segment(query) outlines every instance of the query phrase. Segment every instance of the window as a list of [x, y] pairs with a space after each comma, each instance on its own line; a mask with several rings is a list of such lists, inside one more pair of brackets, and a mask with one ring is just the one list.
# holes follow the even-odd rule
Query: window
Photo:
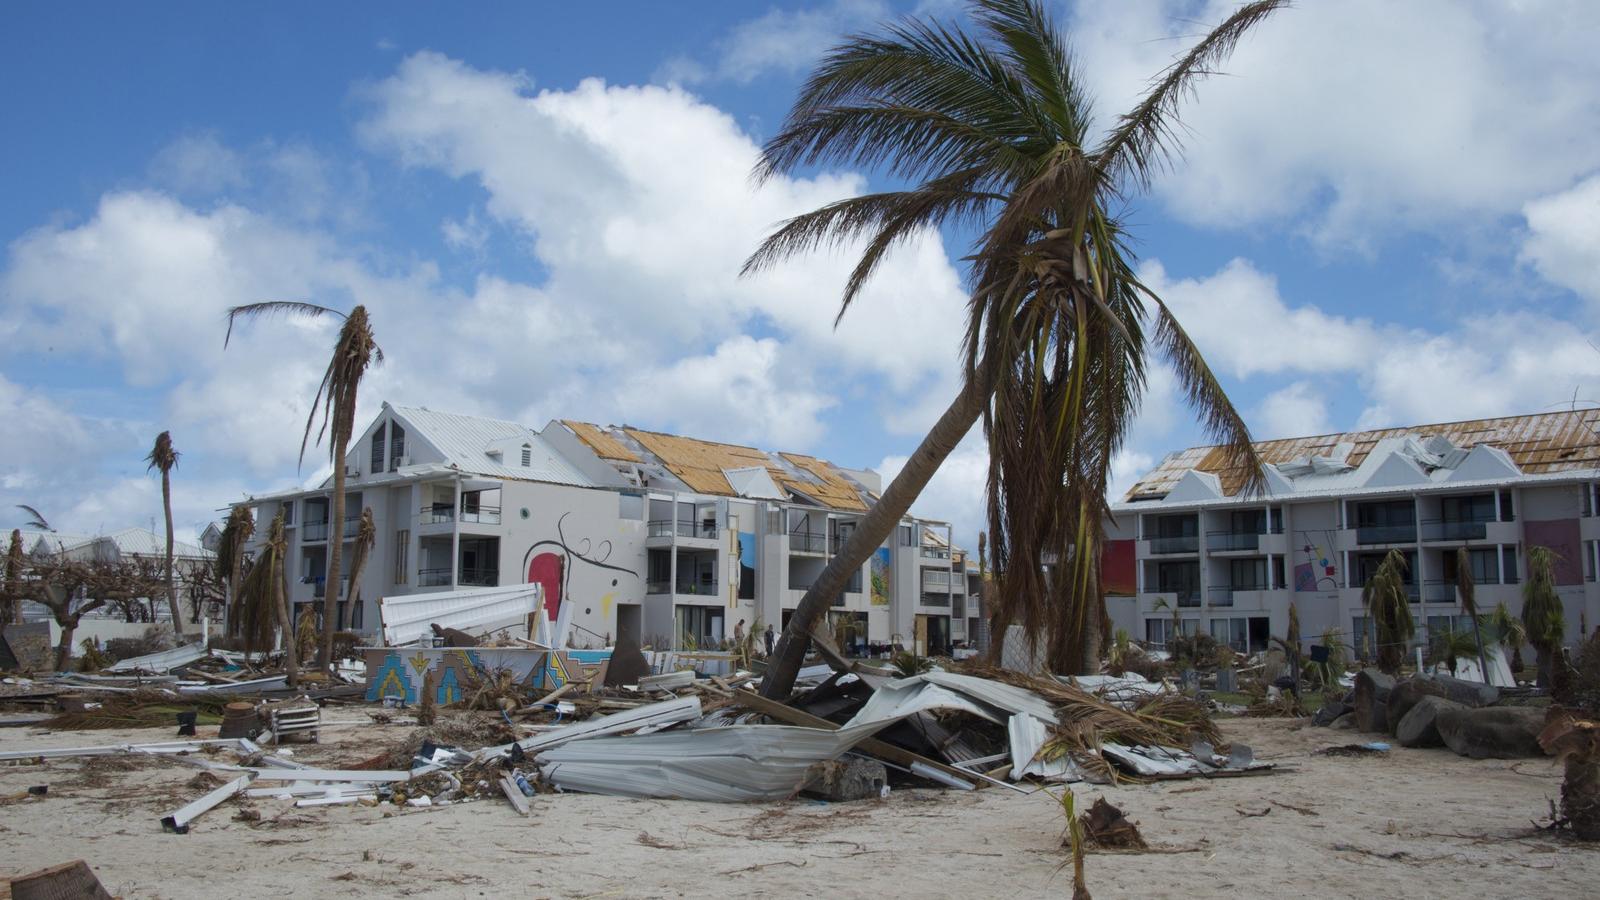
[[1225, 644], [1240, 652], [1248, 652], [1249, 646], [1249, 619], [1240, 617], [1234, 618], [1215, 618], [1210, 621], [1210, 634], [1219, 643]]
[[521, 466], [530, 468], [532, 460], [532, 449], [530, 444], [524, 444], [521, 449]]
[[626, 520], [641, 520], [644, 515], [644, 498], [638, 494], [622, 493], [619, 496], [619, 518]]
[[1263, 590], [1267, 588], [1266, 576], [1267, 568], [1265, 558], [1230, 559], [1230, 585], [1235, 590]]
[[909, 547], [914, 546], [913, 527], [907, 524], [903, 524], [898, 527], [898, 545], [902, 547]]
[[374, 432], [370, 441], [371, 461], [370, 472], [375, 474], [384, 471], [385, 428], [381, 424]]
[[407, 452], [405, 430], [398, 423], [390, 421], [389, 426], [390, 438], [389, 471], [396, 471], [400, 466]]
[[398, 585], [407, 584], [409, 549], [409, 529], [403, 529], [396, 532], [396, 539], [394, 583]]
[[1441, 501], [1441, 511], [1443, 520], [1449, 522], [1489, 522], [1495, 519], [1495, 501], [1494, 494], [1486, 494], [1452, 497], [1444, 497]]
[[1511, 491], [1500, 491], [1500, 521], [1507, 522], [1515, 521], [1515, 517], [1513, 503], [1513, 495]]
[[1518, 584], [1517, 552], [1515, 546], [1507, 546], [1503, 548], [1501, 580], [1501, 584]]
[[286, 526], [294, 524], [294, 515], [296, 502], [292, 500], [287, 500], [282, 505], [282, 509], [284, 517], [284, 523]]

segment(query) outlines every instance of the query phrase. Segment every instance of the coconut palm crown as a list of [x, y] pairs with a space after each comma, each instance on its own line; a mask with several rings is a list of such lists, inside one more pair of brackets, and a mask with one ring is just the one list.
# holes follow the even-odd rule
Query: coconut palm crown
[[1252, 489], [1262, 476], [1246, 427], [1190, 338], [1164, 303], [1137, 279], [1121, 210], [1130, 194], [1143, 190], [1177, 151], [1177, 110], [1199, 80], [1212, 73], [1248, 31], [1284, 3], [1262, 0], [1242, 7], [1154, 79], [1143, 99], [1102, 134], [1093, 133], [1094, 111], [1070, 44], [1037, 0], [973, 0], [966, 29], [925, 20], [906, 20], [846, 39], [823, 59], [800, 92], [781, 130], [764, 146], [758, 180], [812, 166], [848, 166], [878, 171], [910, 187], [844, 199], [782, 223], [745, 264], [748, 273], [820, 247], [861, 248], [861, 255], [845, 284], [838, 315], [842, 317], [892, 249], [944, 226], [976, 232], [970, 260], [962, 390], [806, 596], [786, 628], [762, 688], [771, 695], [788, 692], [812, 628], [850, 575], [884, 541], [943, 459], [981, 417], [989, 440], [989, 560], [996, 577], [992, 617], [997, 637], [1013, 622], [1045, 636], [1052, 671], [1073, 672], [1093, 665], [1104, 620], [1098, 558], [1111, 460], [1125, 439], [1145, 387], [1145, 353], [1154, 348], [1174, 366], [1190, 403]]

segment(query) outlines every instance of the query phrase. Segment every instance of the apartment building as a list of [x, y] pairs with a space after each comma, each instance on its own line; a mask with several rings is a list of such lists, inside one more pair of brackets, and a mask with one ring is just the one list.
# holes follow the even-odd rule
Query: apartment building
[[[842, 468], [817, 458], [615, 426], [556, 419], [539, 431], [514, 423], [386, 404], [348, 453], [345, 521], [336, 529], [328, 520], [331, 480], [315, 489], [251, 497], [260, 541], [269, 520], [282, 509], [288, 523], [293, 604], [315, 603], [323, 597], [329, 537], [353, 538], [362, 508], [372, 509], [378, 532], [354, 605], [342, 599], [337, 612], [344, 627], [369, 634], [379, 629], [376, 602], [381, 596], [475, 586], [540, 583], [551, 618], [568, 603], [578, 644], [600, 645], [624, 636], [659, 646], [713, 646], [737, 630], [781, 629], [805, 592], [856, 527], [881, 484], [875, 472]], [[969, 596], [947, 525], [909, 518], [852, 578], [830, 609], [829, 620], [856, 651], [893, 643], [933, 650], [967, 638], [980, 612]], [[343, 553], [346, 580], [351, 553]]]
[[1246, 472], [1228, 468], [1218, 447], [1198, 447], [1171, 454], [1112, 506], [1102, 567], [1112, 622], [1135, 638], [1162, 645], [1177, 627], [1191, 634], [1201, 629], [1241, 650], [1259, 650], [1287, 630], [1289, 604], [1294, 603], [1307, 641], [1332, 627], [1356, 650], [1364, 649], [1369, 628], [1361, 600], [1362, 588], [1390, 549], [1404, 553], [1418, 644], [1438, 630], [1470, 628], [1458, 596], [1458, 550], [1465, 548], [1480, 610], [1502, 603], [1519, 613], [1528, 547], [1546, 546], [1560, 555], [1554, 578], [1566, 612], [1569, 641], [1600, 624], [1600, 594], [1595, 580], [1600, 561], [1600, 410], [1583, 410], [1266, 441], [1256, 445], [1266, 465], [1264, 491], [1245, 493]]

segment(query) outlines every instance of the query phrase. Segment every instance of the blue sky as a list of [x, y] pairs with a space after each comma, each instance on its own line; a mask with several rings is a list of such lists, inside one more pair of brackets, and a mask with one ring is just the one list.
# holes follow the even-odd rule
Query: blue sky
[[[954, 391], [965, 234], [930, 235], [894, 260], [837, 332], [831, 326], [844, 258], [819, 254], [752, 281], [732, 274], [769, 225], [790, 214], [886, 183], [873, 172], [814, 171], [755, 190], [746, 177], [757, 146], [778, 126], [805, 71], [838, 35], [898, 14], [960, 16], [959, 1], [830, 0], [822, 3], [474, 4], [464, 12], [426, 4], [6, 6], [0, 13], [0, 84], [8, 126], [0, 163], [0, 525], [21, 524], [14, 503], [35, 504], [63, 530], [112, 529], [160, 517], [159, 489], [140, 461], [158, 431], [170, 427], [183, 456], [176, 495], [180, 532], [196, 533], [215, 509], [245, 494], [316, 478], [322, 454], [297, 467], [298, 435], [332, 333], [304, 322], [250, 326], [222, 352], [222, 310], [235, 303], [281, 297], [372, 309], [389, 361], [364, 392], [370, 410], [383, 398], [539, 424], [555, 416], [605, 420], [806, 452], [891, 474]], [[1441, 3], [1305, 3], [1263, 24], [1189, 106], [1187, 156], [1131, 207], [1144, 275], [1174, 305], [1260, 437], [1544, 410], [1570, 397], [1600, 398], [1600, 353], [1591, 342], [1600, 295], [1600, 66], [1583, 36], [1600, 32], [1600, 8], [1587, 2]], [[1127, 4], [1058, 4], [1104, 119], [1133, 103], [1147, 81], [1229, 4], [1152, 0]], [[980, 527], [984, 447], [970, 435], [916, 509], [956, 521], [965, 541]], [[1118, 481], [1196, 438], [1168, 377], [1156, 375]]]

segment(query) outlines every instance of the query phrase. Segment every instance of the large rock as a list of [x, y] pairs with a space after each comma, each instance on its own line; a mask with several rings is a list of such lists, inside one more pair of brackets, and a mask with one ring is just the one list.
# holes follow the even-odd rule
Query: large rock
[[1441, 708], [1435, 715], [1435, 726], [1444, 744], [1457, 754], [1477, 759], [1539, 757], [1544, 755], [1536, 739], [1543, 726], [1544, 714], [1537, 708], [1500, 706], [1480, 708]]
[[1463, 705], [1441, 697], [1429, 695], [1421, 697], [1404, 715], [1399, 722], [1396, 731], [1397, 742], [1406, 747], [1444, 747], [1444, 741], [1437, 728], [1437, 716], [1441, 711], [1468, 709]]
[[1483, 707], [1495, 705], [1500, 700], [1500, 693], [1498, 688], [1479, 682], [1464, 680], [1445, 675], [1434, 675], [1428, 679], [1443, 690], [1443, 697], [1470, 707]]
[[881, 762], [859, 757], [849, 757], [844, 759], [823, 761], [812, 765], [802, 791], [830, 801], [841, 802], [879, 798], [887, 782], [887, 769]]
[[1354, 713], [1347, 713], [1340, 716], [1329, 725], [1330, 728], [1335, 730], [1356, 731], [1356, 724]]
[[1445, 688], [1431, 679], [1424, 677], [1417, 677], [1397, 682], [1389, 694], [1386, 705], [1386, 729], [1392, 735], [1397, 735], [1400, 722], [1422, 699], [1429, 696], [1442, 698], [1446, 696]]
[[1368, 668], [1358, 672], [1354, 679], [1355, 686], [1351, 696], [1358, 730], [1365, 732], [1382, 732], [1387, 730], [1387, 700], [1396, 680], [1376, 669]]
[[1313, 714], [1313, 725], [1327, 727], [1338, 719], [1351, 711], [1352, 707], [1342, 701], [1332, 701], [1326, 703]]

